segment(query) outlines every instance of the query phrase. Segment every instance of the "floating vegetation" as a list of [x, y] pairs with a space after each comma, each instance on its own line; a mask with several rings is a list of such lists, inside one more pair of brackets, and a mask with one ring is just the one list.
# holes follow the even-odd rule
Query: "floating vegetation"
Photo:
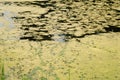
[[4, 66], [3, 62], [0, 61], [0, 80], [5, 80], [5, 73]]

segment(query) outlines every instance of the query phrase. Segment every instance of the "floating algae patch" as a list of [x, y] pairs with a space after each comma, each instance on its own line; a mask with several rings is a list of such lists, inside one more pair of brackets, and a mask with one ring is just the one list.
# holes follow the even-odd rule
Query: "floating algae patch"
[[[119, 69], [119, 57], [120, 55], [119, 50], [119, 46], [118, 42], [120, 38], [117, 34], [111, 33], [111, 34], [96, 36], [96, 35], [88, 37], [85, 38], [80, 41], [82, 42], [76, 42], [75, 38], [66, 43], [62, 43], [51, 41], [53, 42], [48, 41], [40, 42], [18, 41], [4, 41], [4, 45], [0, 45], [1, 54], [0, 55], [4, 61], [5, 69], [5, 74], [9, 77], [5, 78], [8, 80], [10, 79], [21, 80], [24, 78], [23, 77], [28, 79], [29, 80], [43, 79], [52, 80], [72, 80], [76, 79], [93, 80], [100, 80], [104, 79], [109, 80], [114, 80], [114, 79], [118, 80], [120, 79], [119, 74], [120, 76]], [[116, 37], [114, 36], [117, 35]]]

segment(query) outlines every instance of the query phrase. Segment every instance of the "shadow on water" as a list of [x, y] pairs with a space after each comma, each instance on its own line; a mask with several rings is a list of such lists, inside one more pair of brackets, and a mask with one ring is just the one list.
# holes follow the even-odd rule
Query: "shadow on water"
[[120, 27], [113, 26], [109, 25], [109, 27], [103, 29], [107, 30], [105, 31], [108, 32], [120, 32]]
[[[45, 30], [45, 28], [40, 29], [38, 30], [34, 30], [34, 32], [31, 32], [29, 32], [29, 28], [32, 27], [36, 27], [40, 28], [41, 26], [42, 25], [37, 25], [33, 24], [31, 25], [27, 25], [26, 29], [25, 27], [24, 30], [26, 31], [28, 31], [23, 34], [25, 35], [20, 38], [22, 40], [23, 39], [27, 39], [31, 41], [47, 41], [45, 40], [50, 41], [65, 42], [69, 41], [69, 39], [78, 38], [84, 38], [86, 36], [94, 35], [98, 35], [102, 33], [116, 32], [120, 32], [120, 28], [118, 27], [112, 26], [106, 27], [108, 28], [103, 28], [106, 30], [104, 32], [100, 31], [97, 31], [93, 33], [86, 33], [79, 36], [77, 36], [73, 34], [65, 33], [67, 30], [67, 29], [63, 32], [62, 30], [63, 34], [60, 34], [56, 32], [57, 33], [49, 34], [49, 30]], [[35, 32], [40, 32], [39, 33], [34, 35], [34, 33]], [[41, 38], [36, 38], [39, 36]], [[42, 32], [43, 34], [39, 34]], [[24, 27], [26, 26], [24, 25], [23, 25]], [[46, 34], [47, 32], [47, 35], [44, 34]], [[23, 27], [21, 28], [23, 29]], [[29, 37], [28, 35], [29, 34]]]
[[39, 6], [43, 8], [45, 8], [51, 6], [53, 7], [55, 5], [53, 3], [49, 3], [49, 0], [45, 0], [41, 1], [33, 1], [31, 4]]

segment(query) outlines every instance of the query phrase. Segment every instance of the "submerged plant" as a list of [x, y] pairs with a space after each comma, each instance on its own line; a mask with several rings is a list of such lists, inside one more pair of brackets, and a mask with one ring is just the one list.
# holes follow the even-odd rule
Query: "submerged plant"
[[5, 75], [4, 68], [4, 64], [2, 64], [4, 63], [0, 64], [0, 80], [5, 80]]
[[69, 77], [68, 75], [69, 79], [67, 80], [70, 80], [70, 75], [71, 77], [70, 73], [70, 69], [69, 68], [68, 73]]

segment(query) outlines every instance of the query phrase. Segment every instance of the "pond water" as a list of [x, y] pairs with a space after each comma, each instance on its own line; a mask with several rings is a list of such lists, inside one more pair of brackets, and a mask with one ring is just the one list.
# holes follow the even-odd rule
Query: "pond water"
[[[2, 67], [2, 63], [4, 63], [4, 68], [5, 70], [4, 75], [6, 80], [64, 80], [120, 80], [120, 66], [119, 68], [120, 62], [120, 54], [119, 50], [120, 44], [119, 42], [120, 40], [119, 15], [119, 10], [112, 10], [110, 6], [112, 2], [107, 1], [82, 1], [76, 0], [71, 3], [71, 0], [67, 2], [60, 0], [54, 1], [56, 0], [40, 0], [30, 1], [32, 0], [22, 1], [13, 0], [7, 1], [0, 1], [0, 67]], [[120, 4], [115, 0], [112, 6]], [[0, 68], [0, 74], [2, 71]]]

